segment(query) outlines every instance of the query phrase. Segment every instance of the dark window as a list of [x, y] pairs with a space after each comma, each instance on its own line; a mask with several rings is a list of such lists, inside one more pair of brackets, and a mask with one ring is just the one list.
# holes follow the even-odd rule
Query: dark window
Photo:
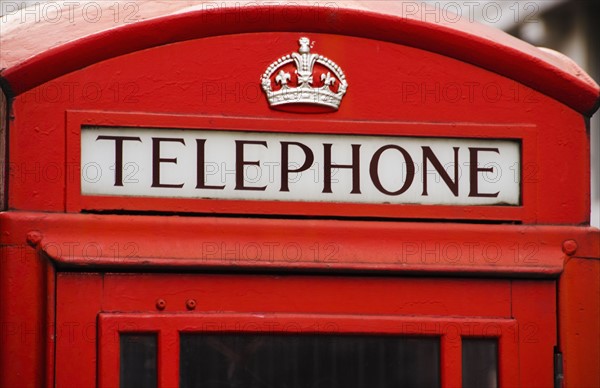
[[469, 339], [463, 338], [462, 343], [462, 380], [463, 388], [496, 388], [498, 385], [498, 344], [496, 339]]
[[154, 334], [120, 334], [120, 388], [157, 388], [157, 336]]
[[339, 388], [440, 387], [440, 353], [439, 338], [410, 338], [391, 336], [317, 335], [187, 334], [182, 334], [180, 345], [180, 388], [187, 388]]

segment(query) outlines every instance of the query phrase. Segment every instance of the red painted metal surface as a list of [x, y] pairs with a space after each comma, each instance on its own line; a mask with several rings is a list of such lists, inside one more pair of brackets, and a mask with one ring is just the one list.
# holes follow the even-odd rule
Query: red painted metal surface
[[[77, 158], [77, 122], [101, 122], [105, 124], [141, 125], [192, 128], [208, 124], [212, 128], [265, 128], [270, 131], [300, 130], [355, 133], [363, 127], [364, 133], [399, 133], [453, 137], [465, 132], [467, 136], [522, 139], [527, 152], [521, 167], [523, 178], [523, 207], [489, 209], [462, 207], [453, 208], [396, 206], [394, 211], [385, 206], [364, 207], [353, 215], [465, 219], [509, 220], [527, 223], [580, 224], [589, 221], [589, 198], [582, 195], [589, 191], [589, 154], [580, 151], [589, 149], [585, 121], [580, 114], [560, 103], [513, 81], [477, 67], [429, 52], [385, 42], [326, 34], [312, 34], [321, 52], [331, 53], [351, 81], [349, 90], [338, 112], [331, 114], [295, 114], [270, 110], [257, 80], [272, 59], [297, 47], [298, 33], [266, 33], [223, 36], [177, 43], [107, 60], [38, 87], [14, 99], [10, 141], [12, 174], [9, 189], [9, 205], [11, 209], [42, 211], [79, 211], [81, 203], [69, 204], [79, 180], [79, 162]], [[235, 201], [173, 201], [172, 210], [179, 212], [202, 212], [256, 213], [257, 204], [246, 203], [247, 207]], [[269, 213], [318, 215], [319, 211], [312, 203], [271, 204]], [[126, 202], [130, 210], [165, 209], [154, 198]], [[123, 200], [90, 198], [86, 208], [96, 203], [105, 208], [125, 208]], [[332, 205], [330, 210], [337, 215], [348, 211], [348, 206]], [[460, 98], [450, 97], [443, 92], [457, 88]], [[139, 72], [139, 63], [145, 63], [148, 76]], [[374, 74], [386, 74], [385, 80], [377, 81]], [[210, 62], [200, 54], [211, 52]], [[500, 95], [492, 98], [493, 91], [499, 91]], [[569, 155], [569, 163], [565, 163], [564, 155]], [[556, 190], [567, 186], [571, 190]], [[348, 129], [343, 125], [352, 122]]]
[[[73, 17], [40, 24], [23, 17], [28, 10], [3, 20], [0, 42], [0, 83], [10, 98], [7, 211], [0, 214], [0, 312], [2, 331], [0, 386], [78, 386], [97, 385], [97, 318], [120, 321], [119, 311], [149, 325], [182, 323], [164, 318], [172, 313], [199, 316], [207, 311], [268, 312], [274, 320], [303, 314], [311, 319], [333, 313], [350, 327], [356, 314], [401, 315], [411, 322], [427, 322], [413, 315], [436, 315], [451, 323], [457, 314], [468, 320], [499, 320], [518, 324], [518, 353], [501, 345], [501, 354], [519, 354], [502, 360], [503, 385], [551, 386], [552, 345], [557, 344], [565, 359], [566, 386], [598, 386], [598, 302], [600, 231], [589, 226], [589, 140], [584, 116], [598, 104], [599, 86], [567, 58], [537, 49], [497, 31], [460, 21], [432, 23], [425, 9], [408, 10], [406, 2], [345, 2], [338, 7], [269, 5], [236, 8], [226, 3], [209, 10], [206, 3], [138, 1], [114, 17], [114, 3], [100, 1], [101, 17], [92, 24], [81, 13], [84, 4], [75, 4]], [[80, 192], [79, 135], [82, 124], [286, 132], [365, 134], [519, 139], [523, 148], [522, 206], [509, 207], [344, 205], [337, 204], [200, 201], [81, 196]], [[259, 87], [259, 77], [273, 59], [293, 50], [301, 33], [316, 41], [318, 51], [332, 57], [344, 70], [351, 85], [338, 113], [296, 114], [271, 111]], [[445, 338], [444, 381], [449, 385], [460, 385], [460, 345]], [[201, 289], [194, 275], [143, 275], [147, 271], [235, 270], [236, 276], [204, 277]], [[164, 377], [174, 382], [177, 377], [173, 364], [165, 364]], [[267, 271], [281, 275], [281, 279], [246, 274]], [[131, 270], [131, 275], [101, 275], [111, 271]], [[323, 215], [339, 219], [289, 219]], [[392, 296], [400, 294], [413, 298], [400, 303]], [[239, 315], [222, 315], [224, 320], [247, 319]], [[366, 273], [392, 277], [360, 278]], [[103, 215], [81, 213], [102, 210]], [[424, 279], [406, 278], [417, 273]]]
[[[556, 313], [552, 301], [555, 290], [553, 281], [533, 281], [395, 278], [354, 278], [299, 276], [168, 275], [107, 274], [90, 277], [84, 274], [61, 274], [58, 280], [58, 327], [70, 326], [73, 336], [58, 336], [57, 359], [64, 361], [57, 366], [57, 384], [68, 381], [86, 385], [96, 373], [95, 362], [96, 338], [89, 328], [93, 328], [95, 319], [99, 316], [99, 365], [100, 386], [114, 386], [118, 378], [118, 332], [159, 332], [159, 353], [164, 369], [159, 375], [165, 386], [175, 386], [178, 378], [178, 331], [254, 331], [269, 328], [268, 332], [279, 332], [291, 327], [302, 332], [340, 333], [345, 332], [395, 333], [413, 335], [440, 336], [442, 340], [443, 387], [460, 385], [460, 336], [500, 338], [500, 373], [502, 386], [546, 386], [552, 385], [552, 347], [555, 343], [552, 327]], [[198, 306], [192, 313], [184, 306], [188, 298], [198, 300]], [[156, 297], [165, 298], [166, 308], [159, 313], [154, 304]], [[70, 305], [86, 305], [80, 316], [75, 316]], [[75, 367], [82, 372], [73, 381], [66, 369]]]
[[[454, 15], [447, 15], [411, 2], [352, 1], [319, 3], [309, 1], [275, 5], [267, 1], [254, 2], [242, 6], [238, 3], [185, 1], [171, 2], [138, 1], [127, 3], [122, 10], [119, 3], [98, 3], [94, 16], [88, 16], [85, 4], [73, 4], [64, 11], [69, 17], [50, 15], [51, 23], [35, 23], [35, 18], [26, 19], [25, 10], [13, 16], [7, 21], [0, 45], [2, 49], [0, 68], [6, 69], [1, 73], [17, 95], [59, 76], [109, 58], [148, 48], [175, 42], [225, 34], [273, 31], [290, 31], [310, 33], [333, 32], [341, 35], [358, 36], [410, 46], [438, 53], [491, 70], [543, 92], [583, 113], [591, 112], [597, 102], [600, 94], [598, 85], [570, 59], [547, 50], [539, 50], [498, 30], [469, 22]], [[158, 28], [162, 34], [155, 33]]]
[[146, 268], [174, 267], [187, 268], [232, 268], [328, 270], [436, 272], [529, 275], [554, 278], [562, 272], [565, 255], [562, 251], [563, 240], [575, 239], [579, 246], [577, 255], [581, 257], [600, 257], [600, 234], [596, 229], [576, 227], [409, 223], [359, 221], [260, 219], [187, 217], [44, 214], [40, 213], [5, 213], [0, 216], [3, 230], [11, 231], [11, 236], [2, 236], [2, 244], [18, 244], [30, 230], [38, 231], [43, 238], [35, 248], [62, 267], [103, 268], [141, 267]]
[[[16, 244], [6, 245], [2, 244], [0, 251], [0, 310], [1, 337], [0, 356], [0, 387], [39, 387], [51, 383], [52, 379], [53, 352], [54, 344], [53, 331], [54, 327], [53, 270], [51, 264], [27, 246]], [[1, 228], [3, 235], [11, 231]]]
[[[519, 329], [519, 359], [528, 362], [528, 373], [522, 373], [520, 377], [520, 387], [551, 387], [555, 384], [549, 371], [554, 371], [554, 347], [557, 343], [557, 312], [556, 299], [557, 289], [556, 282], [542, 281], [512, 281], [511, 288], [512, 303], [511, 308], [511, 315], [520, 322]], [[578, 387], [574, 384], [569, 386]]]
[[600, 386], [600, 374], [599, 370], [600, 360], [600, 260], [596, 257], [592, 259], [574, 258], [567, 260], [564, 273], [559, 282], [558, 291], [559, 348], [564, 358], [564, 377], [567, 387], [587, 387]]
[[98, 274], [90, 274], [78, 275], [60, 272], [57, 276], [56, 295], [56, 316], [58, 320], [55, 331], [56, 343], [55, 363], [56, 367], [55, 374], [56, 387], [64, 385], [78, 387], [96, 387], [97, 345], [97, 316], [102, 309], [103, 291], [103, 277]]

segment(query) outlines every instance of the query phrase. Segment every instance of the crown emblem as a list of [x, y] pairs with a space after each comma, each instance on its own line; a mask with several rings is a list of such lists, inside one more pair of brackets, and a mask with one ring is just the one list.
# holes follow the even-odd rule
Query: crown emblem
[[261, 78], [262, 87], [272, 108], [290, 111], [307, 111], [306, 106], [312, 107], [311, 111], [324, 111], [337, 110], [346, 91], [348, 86], [345, 76], [341, 68], [333, 61], [321, 55], [310, 52], [310, 40], [306, 37], [301, 37], [299, 41], [299, 51], [284, 56], [278, 59], [269, 66]]

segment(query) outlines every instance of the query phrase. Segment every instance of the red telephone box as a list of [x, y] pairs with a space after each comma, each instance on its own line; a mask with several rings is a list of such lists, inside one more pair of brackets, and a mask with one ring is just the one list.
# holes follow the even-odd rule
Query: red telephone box
[[555, 52], [538, 49], [498, 31], [402, 2], [283, 4], [136, 1], [125, 3], [40, 4], [4, 18], [0, 46], [3, 176], [0, 244], [1, 386], [112, 387], [395, 387], [600, 386], [600, 232], [589, 226], [589, 142], [587, 121], [598, 105], [600, 89], [575, 63]]

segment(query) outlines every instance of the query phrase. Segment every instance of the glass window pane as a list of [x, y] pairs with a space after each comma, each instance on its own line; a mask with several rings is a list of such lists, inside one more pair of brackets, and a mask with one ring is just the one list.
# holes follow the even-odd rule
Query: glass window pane
[[252, 388], [267, 387], [290, 388], [341, 388], [440, 387], [440, 357], [439, 338], [409, 338], [389, 336], [327, 335], [264, 335], [242, 334], [182, 334], [180, 345], [180, 388]]
[[496, 339], [472, 339], [462, 338], [462, 380], [463, 388], [496, 388], [498, 385], [498, 343]]
[[120, 388], [157, 388], [157, 336], [154, 334], [120, 334]]

